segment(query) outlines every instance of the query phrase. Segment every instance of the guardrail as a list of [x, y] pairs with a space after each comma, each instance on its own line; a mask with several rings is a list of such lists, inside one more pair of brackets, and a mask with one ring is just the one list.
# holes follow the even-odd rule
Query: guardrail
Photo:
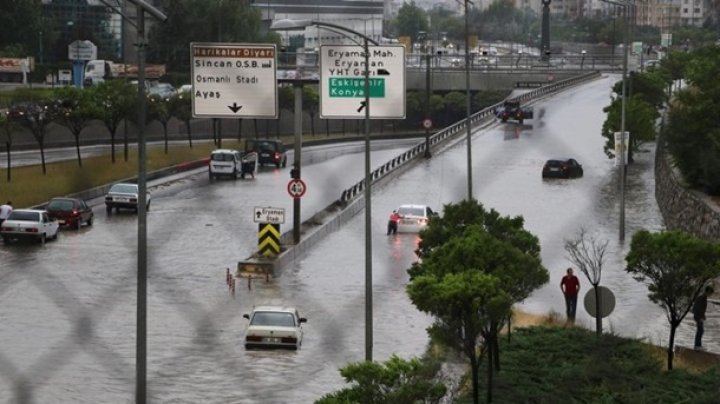
[[[427, 142], [423, 141], [407, 151], [383, 164], [371, 172], [370, 179], [371, 184], [378, 182], [394, 170], [411, 162], [424, 154]], [[577, 84], [599, 77], [601, 72], [594, 71], [541, 87], [510, 99], [523, 102], [539, 98]], [[455, 138], [458, 134], [465, 133], [467, 120], [464, 119], [437, 132], [429, 137], [428, 143], [431, 148]], [[362, 179], [342, 192], [337, 202], [344, 205], [363, 194], [366, 179]], [[475, 113], [470, 118], [470, 125], [474, 126], [495, 118], [494, 110], [504, 103], [500, 102]]]

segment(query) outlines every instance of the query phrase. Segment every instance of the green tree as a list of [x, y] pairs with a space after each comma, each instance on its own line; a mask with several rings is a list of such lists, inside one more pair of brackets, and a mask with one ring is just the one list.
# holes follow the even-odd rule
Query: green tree
[[44, 175], [47, 173], [44, 149], [44, 141], [47, 134], [48, 126], [52, 123], [56, 116], [57, 112], [56, 104], [50, 99], [43, 96], [39, 96], [31, 101], [25, 101], [10, 109], [9, 118], [30, 131], [37, 142], [40, 149], [42, 170]]
[[25, 57], [33, 55], [32, 51], [39, 40], [38, 32], [43, 30], [42, 5], [41, 0], [0, 0], [0, 21], [0, 55], [16, 57]]
[[423, 31], [428, 32], [428, 24], [427, 15], [425, 11], [416, 5], [413, 0], [409, 3], [405, 2], [398, 11], [398, 14], [395, 21], [395, 26], [397, 30], [398, 36], [409, 36], [414, 43], [418, 38], [418, 32]]
[[674, 158], [675, 163], [690, 185], [701, 188], [709, 194], [720, 194], [720, 118], [717, 113], [720, 107], [720, 87], [716, 79], [720, 73], [720, 49], [713, 47], [696, 51], [684, 67], [689, 87], [676, 93], [668, 111], [668, 123], [663, 132], [670, 153]]
[[319, 95], [315, 87], [311, 86], [304, 86], [302, 95], [303, 109], [307, 112], [310, 117], [311, 133], [315, 136], [315, 117], [317, 116], [319, 105]]
[[463, 92], [455, 91], [451, 91], [445, 95], [444, 99], [445, 111], [445, 122], [454, 122], [458, 121], [462, 119], [466, 116], [466, 94]]
[[[657, 109], [662, 108], [668, 100], [668, 96], [666, 92], [666, 81], [662, 74], [658, 72], [651, 71], [642, 73], [632, 72], [628, 75], [626, 82], [627, 86], [627, 94], [630, 96], [638, 95], [645, 101]], [[619, 97], [622, 92], [622, 81], [618, 81], [613, 87], [612, 91]]]
[[83, 129], [87, 127], [94, 118], [92, 101], [90, 97], [90, 92], [73, 86], [63, 86], [55, 89], [53, 96], [58, 102], [58, 109], [55, 120], [59, 124], [68, 128], [74, 137], [76, 152], [79, 166], [82, 167], [82, 162], [80, 148], [80, 135]]
[[[111, 147], [111, 161], [115, 164], [115, 140], [117, 129], [121, 122], [125, 119], [129, 119], [136, 112], [134, 108], [137, 102], [137, 86], [123, 80], [112, 80], [103, 82], [96, 86], [90, 87], [91, 97], [95, 106], [93, 113], [96, 119], [101, 120], [110, 133]], [[125, 150], [127, 150], [127, 136], [125, 142]]]
[[[634, 155], [644, 143], [654, 141], [656, 137], [656, 128], [655, 123], [659, 113], [653, 106], [643, 99], [642, 95], [634, 95], [627, 98], [625, 109], [625, 130], [631, 135], [628, 146], [628, 164], [632, 164]], [[603, 150], [609, 158], [615, 158], [615, 144], [614, 133], [621, 131], [622, 123], [622, 99], [619, 97], [614, 99], [611, 104], [603, 109], [607, 116], [602, 128], [601, 134], [606, 140]]]
[[[427, 228], [420, 233], [421, 239], [417, 253], [422, 260], [409, 269], [411, 280], [424, 275], [431, 275], [439, 278], [445, 273], [459, 273], [463, 271], [481, 271], [496, 278], [499, 282], [492, 301], [506, 295], [510, 305], [526, 299], [530, 293], [548, 281], [549, 277], [547, 270], [542, 266], [539, 258], [540, 248], [538, 239], [523, 228], [524, 220], [521, 216], [513, 217], [502, 216], [495, 210], [488, 211], [476, 200], [464, 200], [459, 203], [445, 205], [442, 216], [431, 219]], [[496, 370], [500, 369], [498, 337], [499, 331], [509, 317], [509, 311], [501, 315], [493, 308], [489, 325], [480, 331], [489, 350], [488, 360]], [[488, 381], [491, 386], [493, 367], [488, 366]], [[448, 245], [456, 247], [450, 251]]]
[[667, 361], [668, 371], [673, 368], [674, 339], [677, 328], [692, 307], [694, 301], [702, 291], [707, 282], [720, 276], [720, 247], [718, 243], [702, 240], [680, 231], [668, 231], [656, 233], [641, 230], [633, 235], [630, 252], [626, 256], [627, 265], [626, 270], [635, 279], [648, 285], [649, 299], [663, 308], [670, 326], [670, 335], [667, 350]]
[[432, 375], [428, 374], [428, 368], [419, 360], [415, 358], [405, 360], [393, 354], [388, 360], [381, 364], [376, 362], [359, 362], [350, 364], [339, 370], [347, 383], [353, 383], [353, 385], [336, 392], [326, 395], [319, 400], [315, 401], [316, 404], [345, 404], [356, 403], [393, 404], [403, 404], [438, 403], [446, 391], [446, 387], [441, 383], [435, 383], [431, 381]]
[[193, 118], [192, 113], [192, 108], [191, 99], [192, 95], [191, 92], [183, 92], [178, 94], [178, 96], [170, 99], [171, 107], [174, 116], [184, 124], [187, 132], [189, 147], [193, 148], [191, 126], [191, 122]]
[[253, 6], [250, 2], [242, 0], [227, 0], [217, 1], [195, 0], [161, 0], [157, 6], [164, 11], [169, 18], [165, 23], [153, 25], [149, 33], [148, 60], [152, 62], [165, 63], [170, 71], [182, 71], [189, 72], [189, 65], [191, 57], [189, 43], [194, 42], [277, 42], [278, 36], [274, 33], [269, 33], [261, 29], [261, 9]]
[[173, 108], [176, 104], [173, 99], [178, 98], [180, 95], [174, 95], [169, 98], [163, 98], [156, 94], [154, 94], [149, 96], [146, 102], [148, 120], [157, 120], [163, 126], [164, 144], [164, 153], [168, 154], [168, 125], [174, 114]]
[[9, 118], [9, 112], [0, 112], [0, 127], [5, 135], [2, 144], [4, 144], [6, 148], [7, 164], [7, 181], [10, 182], [11, 180], [11, 158], [12, 136], [14, 129], [15, 124], [14, 120]]

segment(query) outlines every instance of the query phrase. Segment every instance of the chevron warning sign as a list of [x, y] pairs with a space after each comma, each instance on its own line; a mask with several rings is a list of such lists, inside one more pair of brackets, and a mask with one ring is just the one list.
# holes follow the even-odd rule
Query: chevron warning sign
[[280, 224], [261, 223], [258, 227], [258, 252], [267, 257], [271, 257], [280, 254]]

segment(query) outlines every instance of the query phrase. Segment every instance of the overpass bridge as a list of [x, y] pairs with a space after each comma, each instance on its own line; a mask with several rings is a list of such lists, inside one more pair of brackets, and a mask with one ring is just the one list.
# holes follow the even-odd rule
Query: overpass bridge
[[[501, 54], [494, 57], [478, 59], [473, 56], [469, 70], [471, 91], [496, 90], [505, 90], [517, 87], [536, 87], [595, 71], [621, 74], [623, 66], [622, 51], [614, 55], [603, 53], [588, 54], [584, 53], [567, 53], [553, 57], [548, 61], [541, 61], [536, 54]], [[465, 60], [463, 54], [451, 55], [435, 55], [409, 54], [406, 58], [406, 90], [424, 90], [429, 75], [432, 91], [465, 91]], [[281, 64], [278, 70], [278, 78], [280, 82], [294, 82], [298, 79], [310, 84], [317, 83], [319, 79], [319, 70], [316, 61], [299, 67], [293, 64]], [[644, 66], [643, 55], [628, 55], [628, 71], [641, 70]]]

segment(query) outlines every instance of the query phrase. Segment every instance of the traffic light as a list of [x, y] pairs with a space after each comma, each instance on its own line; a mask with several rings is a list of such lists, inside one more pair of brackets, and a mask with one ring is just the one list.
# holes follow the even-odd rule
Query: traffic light
[[290, 173], [291, 178], [294, 179], [300, 179], [300, 169], [298, 168], [291, 168]]

